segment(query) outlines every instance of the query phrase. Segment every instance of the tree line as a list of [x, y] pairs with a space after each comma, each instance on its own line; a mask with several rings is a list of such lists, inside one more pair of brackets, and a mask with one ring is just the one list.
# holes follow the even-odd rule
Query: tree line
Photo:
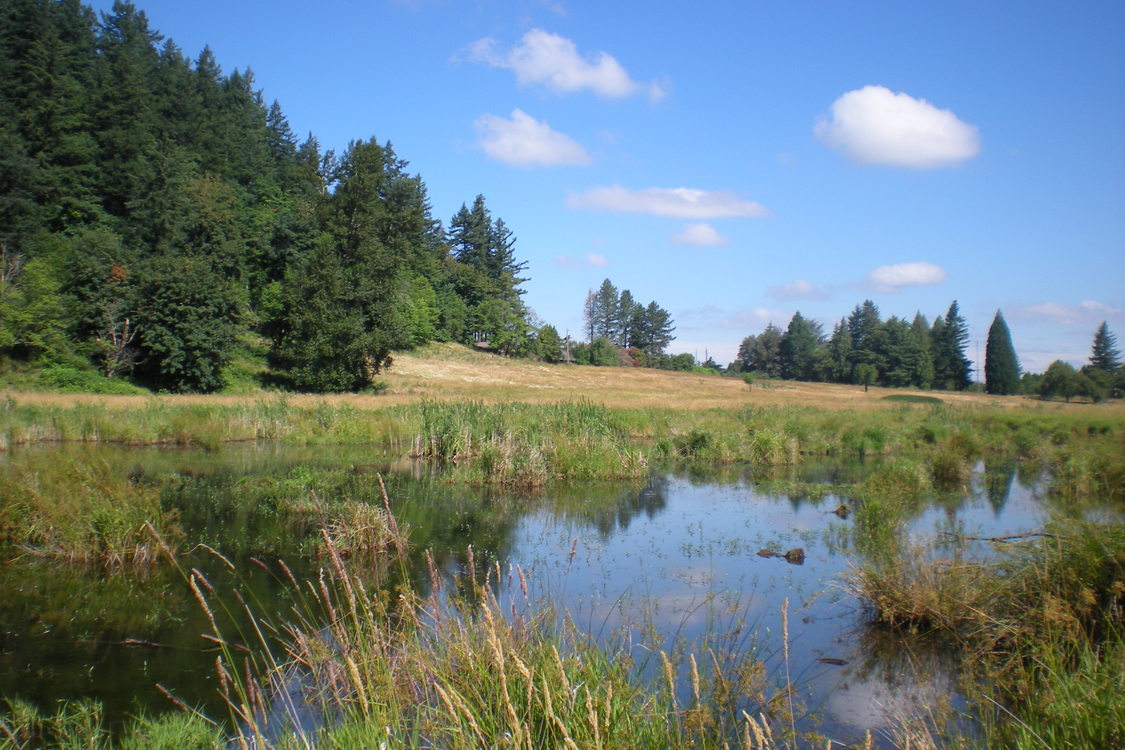
[[[761, 333], [744, 338], [728, 370], [772, 378], [926, 389], [963, 390], [973, 385], [973, 362], [965, 355], [970, 333], [956, 300], [930, 323], [919, 311], [911, 321], [893, 316], [883, 320], [875, 303], [866, 299], [836, 324], [826, 337], [821, 324], [796, 312], [784, 330], [771, 323]], [[985, 392], [999, 395], [1026, 394], [1055, 397], [1087, 396], [1096, 402], [1125, 390], [1125, 368], [1121, 367], [1115, 338], [1104, 321], [1095, 333], [1089, 364], [1078, 370], [1063, 361], [1053, 362], [1043, 374], [1022, 373], [1003, 312], [997, 311], [988, 333], [983, 371]]]
[[1091, 345], [1091, 353], [1088, 363], [1077, 369], [1062, 360], [1053, 361], [1042, 374], [1024, 374], [1021, 380], [1022, 393], [1037, 394], [1045, 398], [1062, 398], [1068, 402], [1075, 397], [1086, 397], [1096, 403], [1111, 397], [1119, 398], [1125, 395], [1125, 369], [1122, 365], [1121, 354], [1115, 337], [1104, 320], [1094, 334]]
[[964, 355], [968, 339], [968, 328], [956, 301], [930, 324], [920, 312], [909, 322], [894, 315], [884, 321], [874, 301], [866, 300], [835, 325], [830, 335], [825, 336], [822, 325], [796, 312], [784, 331], [771, 322], [761, 334], [748, 336], [742, 341], [732, 369], [747, 373], [756, 372], [768, 377], [810, 381], [958, 390], [966, 388], [972, 383], [972, 362]]
[[171, 391], [214, 391], [228, 382], [231, 361], [242, 351], [268, 356], [270, 380], [306, 391], [363, 389], [388, 362], [391, 351], [433, 340], [483, 344], [506, 355], [538, 355], [541, 331], [521, 298], [527, 265], [516, 258], [514, 233], [476, 196], [444, 224], [433, 217], [425, 184], [387, 142], [356, 140], [341, 154], [323, 150], [314, 135], [298, 140], [277, 101], [266, 105], [249, 69], [224, 75], [208, 47], [194, 61], [149, 26], [144, 12], [124, 1], [99, 16], [76, 0], [11, 0], [0, 5], [0, 367], [13, 368], [35, 363], [71, 372], [92, 371]]

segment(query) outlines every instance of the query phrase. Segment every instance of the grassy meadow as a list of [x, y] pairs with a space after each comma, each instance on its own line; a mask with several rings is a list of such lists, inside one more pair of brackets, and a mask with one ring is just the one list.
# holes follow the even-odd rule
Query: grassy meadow
[[[112, 396], [12, 393], [0, 396], [0, 471], [0, 554], [104, 566], [108, 570], [178, 562], [182, 533], [155, 493], [91, 459], [67, 464], [19, 456], [22, 445], [55, 441], [193, 445], [215, 450], [232, 441], [269, 440], [297, 444], [364, 445], [444, 467], [447, 481], [536, 490], [567, 481], [635, 479], [660, 466], [748, 465], [763, 473], [819, 456], [879, 458], [878, 468], [853, 485], [832, 488], [790, 487], [793, 492], [837, 492], [852, 505], [854, 569], [846, 584], [865, 606], [873, 629], [947, 638], [963, 663], [975, 730], [948, 729], [931, 717], [905, 717], [896, 744], [914, 747], [1108, 747], [1125, 741], [1125, 534], [1118, 520], [1125, 505], [1125, 406], [1047, 403], [1016, 397], [900, 391], [839, 385], [759, 382], [648, 370], [554, 366], [506, 360], [461, 348], [436, 345], [396, 357], [381, 393], [356, 395]], [[372, 554], [392, 569], [409, 545], [409, 529], [399, 529], [387, 505], [297, 499], [284, 508], [319, 522], [326, 574], [317, 582], [291, 581], [305, 605], [291, 624], [256, 619], [256, 633], [210, 633], [220, 650], [215, 676], [231, 710], [229, 717], [204, 717], [191, 711], [138, 721], [112, 736], [92, 706], [68, 705], [51, 714], [12, 703], [0, 722], [0, 747], [220, 747], [232, 736], [243, 747], [604, 747], [814, 747], [787, 725], [786, 697], [764, 693], [752, 653], [735, 664], [716, 653], [653, 654], [661, 680], [645, 684], [614, 651], [593, 645], [552, 613], [527, 606], [522, 617], [508, 617], [482, 588], [472, 604], [450, 610], [403, 587], [393, 596], [349, 572], [345, 557]], [[965, 493], [975, 466], [1002, 458], [1046, 479], [1050, 515], [1040, 532], [1016, 539], [956, 538], [922, 549], [904, 533], [905, 522], [936, 493]], [[324, 707], [332, 726], [278, 733], [269, 699], [299, 671], [306, 699]], [[183, 579], [208, 613], [210, 584], [195, 571], [182, 570]], [[686, 675], [693, 696], [685, 703], [674, 687]], [[992, 545], [989, 556], [965, 554], [981, 545]], [[1109, 519], [1090, 510], [1110, 506]]]

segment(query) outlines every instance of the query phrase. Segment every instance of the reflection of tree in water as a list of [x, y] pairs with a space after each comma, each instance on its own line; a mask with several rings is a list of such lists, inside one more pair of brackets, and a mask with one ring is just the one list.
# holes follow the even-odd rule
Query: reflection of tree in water
[[1018, 463], [1014, 457], [989, 457], [984, 460], [984, 487], [986, 495], [995, 515], [999, 516], [1009, 498], [1016, 476]]
[[633, 484], [622, 490], [620, 485], [600, 483], [564, 488], [553, 494], [552, 512], [559, 518], [594, 528], [603, 541], [617, 532], [627, 530], [633, 520], [642, 514], [651, 520], [666, 509], [670, 476], [653, 474], [641, 485]]

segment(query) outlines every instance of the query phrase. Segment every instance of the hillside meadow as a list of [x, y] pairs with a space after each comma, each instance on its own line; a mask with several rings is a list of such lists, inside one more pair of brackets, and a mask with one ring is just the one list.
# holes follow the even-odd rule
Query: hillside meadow
[[[377, 409], [427, 400], [471, 400], [489, 403], [518, 402], [536, 404], [587, 401], [613, 407], [689, 410], [724, 409], [741, 406], [794, 406], [838, 410], [865, 410], [893, 408], [902, 404], [886, 400], [887, 396], [919, 395], [917, 390], [873, 387], [865, 392], [863, 386], [774, 380], [756, 382], [751, 389], [739, 379], [650, 369], [548, 364], [502, 357], [454, 344], [431, 344], [415, 350], [395, 353], [392, 366], [379, 377], [385, 388], [374, 394], [281, 394], [269, 391], [235, 395], [105, 395], [7, 390], [0, 393], [15, 403], [59, 407], [96, 404], [110, 408], [133, 409], [154, 401], [164, 404], [232, 406], [280, 397], [295, 407], [316, 404], [345, 405], [358, 409]], [[1089, 411], [1090, 404], [1045, 402], [1023, 396], [992, 396], [982, 393], [927, 391], [926, 395], [956, 407], [986, 407]], [[1125, 403], [1099, 404], [1098, 413], [1125, 416]]]

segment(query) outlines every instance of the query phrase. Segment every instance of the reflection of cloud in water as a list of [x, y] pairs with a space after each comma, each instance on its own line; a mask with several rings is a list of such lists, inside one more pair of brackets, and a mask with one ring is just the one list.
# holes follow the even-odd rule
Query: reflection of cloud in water
[[892, 726], [907, 718], [929, 716], [936, 712], [934, 707], [946, 705], [957, 695], [957, 688], [953, 677], [945, 670], [923, 675], [902, 674], [891, 676], [872, 673], [862, 677], [848, 675], [845, 667], [845, 675], [834, 689], [828, 695], [825, 702], [826, 711], [839, 721], [863, 730], [874, 730]]

